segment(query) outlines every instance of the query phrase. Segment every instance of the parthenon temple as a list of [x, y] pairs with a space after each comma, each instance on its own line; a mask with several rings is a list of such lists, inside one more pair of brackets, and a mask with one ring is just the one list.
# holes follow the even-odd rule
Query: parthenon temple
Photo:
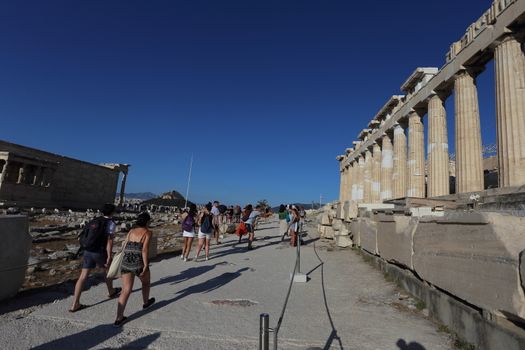
[[[484, 182], [484, 163], [482, 155], [481, 130], [476, 79], [488, 61], [493, 60], [495, 68], [497, 135], [497, 175], [500, 188], [517, 187], [525, 184], [525, 123], [525, 57], [523, 51], [525, 32], [523, 25], [523, 1], [500, 0], [495, 2], [476, 22], [469, 26], [465, 34], [459, 41], [452, 43], [446, 57], [446, 62], [442, 68], [417, 68], [400, 87], [405, 95], [395, 95], [390, 98], [358, 136], [353, 148], [347, 148], [345, 154], [337, 157], [340, 164], [340, 200], [367, 203], [378, 203], [392, 199], [407, 197], [422, 198], [434, 198], [451, 194], [481, 191], [488, 187]], [[455, 163], [450, 163], [445, 101], [453, 95], [454, 100], [455, 144]], [[424, 124], [427, 124], [427, 158], [425, 162]], [[455, 188], [450, 186], [450, 176], [455, 177]]]
[[[325, 206], [319, 226], [320, 236], [334, 239], [339, 247], [353, 246], [369, 256], [385, 273], [392, 273], [398, 283], [429, 305], [432, 317], [442, 322], [480, 349], [525, 349], [525, 203], [525, 0], [495, 0], [477, 21], [469, 26], [461, 39], [451, 44], [442, 67], [417, 67], [401, 86], [402, 94], [395, 94], [384, 104], [343, 154], [336, 157], [339, 162], [340, 180], [339, 200]], [[492, 60], [494, 65], [496, 136], [496, 145], [483, 147], [477, 80]], [[453, 140], [449, 140], [445, 102], [453, 97]], [[449, 153], [449, 142], [453, 142], [454, 154]], [[488, 151], [494, 153], [491, 157], [484, 157]]]

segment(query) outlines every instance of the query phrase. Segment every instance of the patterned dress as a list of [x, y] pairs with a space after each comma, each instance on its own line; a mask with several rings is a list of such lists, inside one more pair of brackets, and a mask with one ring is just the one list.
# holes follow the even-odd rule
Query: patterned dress
[[121, 273], [132, 273], [137, 276], [141, 274], [144, 268], [143, 258], [142, 256], [143, 242], [135, 242], [129, 241], [126, 245], [124, 249], [124, 255], [121, 268]]

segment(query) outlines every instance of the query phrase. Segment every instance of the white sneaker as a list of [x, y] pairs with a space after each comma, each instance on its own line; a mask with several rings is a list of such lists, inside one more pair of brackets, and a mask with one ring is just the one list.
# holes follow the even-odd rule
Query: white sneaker
[[208, 261], [210, 259], [207, 257], [206, 256], [205, 261]]
[[187, 262], [187, 258], [184, 258], [183, 261], [186, 262]]
[[184, 255], [181, 255], [180, 259], [181, 257], [181, 260], [184, 260]]

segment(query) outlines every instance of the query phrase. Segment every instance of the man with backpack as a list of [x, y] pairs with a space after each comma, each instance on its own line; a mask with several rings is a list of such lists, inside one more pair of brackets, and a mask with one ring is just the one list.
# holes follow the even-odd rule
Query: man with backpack
[[[102, 210], [103, 216], [95, 218], [86, 224], [79, 237], [80, 246], [84, 253], [81, 272], [75, 286], [74, 299], [69, 311], [75, 312], [87, 307], [80, 303], [80, 297], [86, 281], [91, 270], [96, 267], [106, 268], [106, 274], [111, 262], [112, 258], [113, 236], [116, 226], [111, 218], [115, 211], [116, 207], [112, 204], [105, 204]], [[106, 283], [108, 290], [108, 297], [112, 298], [118, 296], [122, 288], [113, 288], [113, 281], [110, 279], [106, 279]]]

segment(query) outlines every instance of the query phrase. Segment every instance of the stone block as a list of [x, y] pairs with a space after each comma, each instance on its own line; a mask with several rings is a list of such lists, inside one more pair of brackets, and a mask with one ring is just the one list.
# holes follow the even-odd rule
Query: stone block
[[2, 241], [0, 248], [0, 286], [0, 300], [6, 299], [15, 295], [24, 282], [26, 269], [30, 251], [32, 239], [29, 233], [28, 220], [26, 216], [18, 216], [0, 216], [0, 234]]
[[331, 239], [335, 238], [334, 237], [334, 231], [332, 227], [330, 226], [325, 226], [324, 229], [324, 238]]
[[358, 205], [358, 209], [364, 209], [367, 211], [377, 210], [386, 209], [384, 210], [390, 209], [394, 209], [395, 205], [394, 204], [376, 203], [361, 203], [359, 204]]
[[361, 221], [360, 223], [361, 219], [360, 218], [356, 218], [358, 219], [353, 220], [350, 225], [350, 232], [351, 230], [353, 236], [353, 240], [356, 245], [356, 246], [361, 247], [360, 231]]
[[377, 222], [372, 218], [360, 218], [361, 223], [360, 224], [360, 233], [359, 235], [361, 248], [375, 255], [379, 253], [377, 245]]
[[329, 216], [327, 212], [326, 212], [322, 214], [321, 219], [321, 224], [324, 225], [331, 225], [332, 223], [332, 221]]
[[335, 205], [335, 215], [334, 217], [339, 219], [343, 219], [344, 217], [344, 203], [340, 202], [337, 202]]
[[352, 241], [349, 237], [348, 235], [338, 235], [336, 236], [335, 237], [335, 242], [338, 247], [340, 247], [344, 248], [352, 246], [353, 242]]
[[338, 231], [341, 230], [342, 226], [342, 222], [341, 219], [339, 219], [335, 218], [332, 223], [332, 228], [334, 231]]
[[482, 212], [473, 213], [465, 212], [457, 212], [434, 220], [421, 220], [414, 235], [414, 248], [413, 265], [416, 272], [421, 278], [463, 300], [495, 314], [504, 314], [510, 318], [513, 314], [525, 320], [525, 299], [523, 287], [521, 283], [519, 255], [525, 248], [525, 218], [498, 213]]
[[413, 270], [412, 255], [413, 257], [412, 245], [414, 232], [417, 227], [418, 219], [403, 215], [392, 215], [380, 214], [376, 216], [377, 220], [377, 243], [379, 252], [384, 259], [407, 267]]
[[353, 201], [349, 201], [346, 206], [345, 209], [344, 216], [344, 220], [348, 222], [352, 220], [353, 219], [357, 218], [358, 214], [358, 207], [357, 203]]

